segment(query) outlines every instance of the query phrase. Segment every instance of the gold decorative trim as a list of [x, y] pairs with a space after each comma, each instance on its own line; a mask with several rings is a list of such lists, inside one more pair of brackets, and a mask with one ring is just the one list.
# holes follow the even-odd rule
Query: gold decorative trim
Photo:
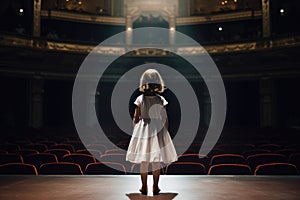
[[42, 10], [41, 13], [41, 17], [44, 18], [48, 18], [55, 19], [72, 21], [79, 22], [83, 22], [104, 24], [115, 25], [124, 25], [125, 27], [125, 18], [119, 17], [102, 16], [85, 14], [73, 13], [61, 11], [50, 11]]
[[[63, 11], [53, 11], [55, 10], [50, 11], [42, 10], [41, 13], [41, 18], [47, 18], [72, 21], [79, 22], [96, 23], [100, 24], [121, 25], [126, 25], [126, 21], [125, 17], [120, 17], [102, 16], [85, 14], [65, 12]], [[262, 10], [257, 10], [255, 11], [245, 11], [237, 12], [222, 14], [218, 14], [206, 16], [183, 17], [176, 18], [176, 25], [204, 24], [206, 23], [221, 22], [234, 21], [250, 19], [262, 18]]]
[[[300, 36], [294, 36], [292, 37], [281, 38], [270, 40], [262, 40], [250, 42], [245, 42], [229, 44], [208, 45], [201, 47], [186, 46], [174, 47], [176, 52], [180, 55], [195, 55], [200, 54], [206, 51], [211, 54], [231, 53], [236, 52], [247, 52], [263, 50], [286, 47], [293, 47], [300, 46]], [[97, 53], [101, 54], [110, 55], [123, 55], [125, 52], [125, 47], [121, 45], [119, 46], [114, 46], [100, 47], [94, 50], [95, 46], [61, 42], [49, 41], [39, 39], [35, 39], [23, 38], [15, 36], [7, 35], [2, 35], [2, 40], [0, 40], [0, 45], [8, 46], [23, 47], [27, 47], [37, 49], [59, 51], [75, 53], [87, 54], [93, 50]], [[168, 54], [164, 51], [154, 49], [150, 50], [141, 49], [136, 51], [130, 56], [167, 56]]]
[[250, 19], [257, 18], [261, 18], [262, 16], [262, 12], [261, 10], [258, 10], [254, 11], [245, 11], [237, 12], [222, 14], [218, 14], [206, 16], [185, 17], [181, 17], [176, 19], [176, 25], [180, 25], [199, 24], [210, 23], [217, 22], [221, 22], [234, 21]]

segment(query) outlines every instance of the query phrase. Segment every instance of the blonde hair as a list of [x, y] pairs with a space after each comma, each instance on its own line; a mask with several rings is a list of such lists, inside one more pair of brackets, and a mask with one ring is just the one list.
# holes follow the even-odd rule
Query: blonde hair
[[154, 85], [156, 86], [154, 90], [154, 92], [158, 92], [160, 93], [164, 92], [165, 87], [164, 82], [160, 74], [157, 70], [153, 69], [147, 69], [142, 75], [140, 79], [140, 83], [139, 90], [142, 92], [146, 92], [144, 91], [150, 89], [150, 85]]

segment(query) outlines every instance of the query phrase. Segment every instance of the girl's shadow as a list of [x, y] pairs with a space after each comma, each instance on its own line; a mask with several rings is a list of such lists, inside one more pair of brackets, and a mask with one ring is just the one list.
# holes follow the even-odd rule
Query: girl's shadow
[[130, 193], [125, 195], [128, 196], [130, 200], [145, 200], [149, 199], [156, 200], [171, 200], [175, 198], [178, 194], [179, 193], [160, 193], [159, 195], [149, 196], [143, 195], [139, 193]]

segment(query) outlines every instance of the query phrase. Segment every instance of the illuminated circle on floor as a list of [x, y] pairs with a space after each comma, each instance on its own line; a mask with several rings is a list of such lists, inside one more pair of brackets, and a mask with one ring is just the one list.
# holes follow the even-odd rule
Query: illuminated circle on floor
[[[88, 150], [91, 143], [103, 143], [108, 145], [112, 148], [119, 148], [116, 144], [112, 143], [107, 137], [99, 123], [95, 108], [95, 95], [101, 95], [105, 88], [101, 88], [97, 91], [98, 82], [101, 78], [108, 79], [110, 77], [102, 77], [105, 71], [115, 60], [129, 52], [136, 51], [140, 49], [153, 48], [171, 52], [183, 58], [191, 64], [199, 72], [207, 87], [211, 101], [211, 115], [210, 122], [207, 132], [200, 149], [199, 154], [207, 155], [214, 146], [218, 140], [222, 131], [226, 115], [226, 95], [223, 81], [218, 69], [210, 56], [202, 46], [194, 40], [187, 36], [176, 31], [170, 31], [169, 29], [149, 27], [147, 28], [139, 28], [117, 34], [107, 39], [94, 48], [87, 56], [79, 68], [73, 87], [72, 102], [72, 107], [74, 122], [80, 138]], [[132, 122], [128, 110], [128, 105], [129, 99], [138, 86], [140, 77], [143, 71], [149, 67], [156, 68], [162, 75], [162, 77], [171, 77], [170, 80], [166, 79], [166, 84], [176, 96], [180, 104], [181, 110], [181, 122], [177, 134], [173, 139], [174, 143], [181, 143], [183, 148], [178, 153], [179, 155], [187, 149], [193, 141], [198, 129], [200, 117], [200, 110], [196, 95], [189, 83], [182, 74], [175, 70], [171, 67], [157, 63], [155, 64], [151, 63], [135, 67], [124, 74], [118, 81], [114, 89], [111, 101], [111, 109], [114, 119], [119, 127], [125, 132], [130, 135], [132, 130]], [[127, 78], [135, 80], [132, 85], [125, 87], [121, 82]], [[100, 161], [102, 161], [101, 157], [93, 152], [90, 152]], [[179, 77], [184, 81], [179, 84], [175, 77]], [[117, 162], [127, 165], [125, 161], [121, 159]], [[115, 167], [108, 164], [111, 168]]]

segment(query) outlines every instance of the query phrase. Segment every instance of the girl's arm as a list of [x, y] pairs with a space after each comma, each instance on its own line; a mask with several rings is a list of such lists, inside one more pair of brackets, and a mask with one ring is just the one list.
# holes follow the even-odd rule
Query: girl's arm
[[140, 119], [140, 107], [137, 106], [135, 109], [134, 115], [133, 118], [133, 122], [134, 124], [138, 123], [138, 122]]

